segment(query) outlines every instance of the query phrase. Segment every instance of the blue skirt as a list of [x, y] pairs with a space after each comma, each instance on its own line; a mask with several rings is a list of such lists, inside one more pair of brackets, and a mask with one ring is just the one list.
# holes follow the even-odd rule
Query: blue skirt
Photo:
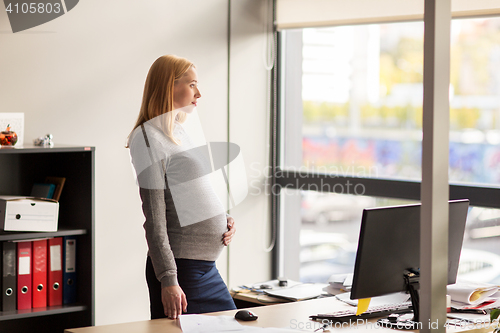
[[[228, 290], [217, 269], [214, 261], [209, 261], [186, 259], [175, 259], [177, 267], [177, 276], [179, 284], [186, 295], [188, 304], [187, 313], [194, 314], [221, 311], [236, 309], [234, 302]], [[146, 276], [149, 288], [151, 308], [151, 315], [152, 319], [165, 317], [161, 300], [161, 284], [156, 278], [151, 261], [148, 255], [146, 267]]]

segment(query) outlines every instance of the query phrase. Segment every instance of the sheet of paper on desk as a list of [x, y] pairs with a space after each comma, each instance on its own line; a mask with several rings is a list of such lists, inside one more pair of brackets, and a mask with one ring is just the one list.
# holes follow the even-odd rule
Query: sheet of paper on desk
[[244, 333], [291, 333], [304, 332], [308, 332], [310, 331], [305, 331], [294, 329], [275, 328], [271, 328], [251, 327], [247, 327], [242, 331], [239, 332]]
[[451, 302], [451, 306], [452, 308], [461, 309], [489, 309], [500, 308], [500, 299], [488, 298], [482, 303], [476, 304], [473, 305], [468, 303], [457, 302], [452, 300]]
[[[458, 320], [456, 321], [475, 323], [488, 323], [490, 322], [490, 318], [489, 314], [484, 315], [480, 314], [458, 313], [447, 313], [447, 318]], [[454, 321], [450, 321], [450, 323], [454, 323]]]
[[347, 274], [337, 274], [331, 275], [327, 282], [328, 282], [331, 287], [337, 289], [339, 289], [345, 291], [349, 291], [352, 286], [353, 276], [352, 272]]
[[218, 316], [196, 315], [181, 315], [179, 317], [181, 328], [184, 333], [199, 333], [222, 332], [233, 332], [242, 331], [245, 327], [239, 324], [235, 318], [230, 316]]
[[296, 333], [301, 331], [294, 329], [272, 328], [268, 328], [244, 326], [238, 323], [237, 320], [230, 316], [219, 316], [197, 315], [181, 315], [179, 317], [181, 328], [183, 333], [205, 333], [220, 332], [229, 333], [233, 332], [244, 333]]
[[295, 301], [305, 300], [315, 298], [323, 294], [323, 288], [327, 286], [326, 284], [300, 284], [295, 286], [287, 288], [278, 289], [269, 291], [265, 291], [265, 293], [271, 296], [283, 298], [290, 300]]
[[307, 332], [311, 332], [309, 331], [305, 331], [294, 329], [275, 328], [271, 328], [253, 327], [246, 326], [244, 330], [238, 332], [243, 333], [288, 333]]

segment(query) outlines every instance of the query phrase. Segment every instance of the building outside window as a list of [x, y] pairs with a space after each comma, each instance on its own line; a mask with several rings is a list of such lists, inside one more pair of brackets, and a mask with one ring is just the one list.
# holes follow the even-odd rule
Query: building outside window
[[[377, 179], [383, 182], [400, 181], [415, 184], [421, 180], [424, 22], [393, 23], [285, 30], [281, 32], [281, 124], [280, 169], [292, 171], [302, 179], [301, 185], [281, 191], [282, 245], [279, 262], [283, 273], [304, 282], [326, 282], [330, 274], [352, 272], [363, 208], [411, 203], [416, 201], [402, 191], [396, 191], [390, 186], [377, 189], [378, 195], [371, 195], [369, 179]], [[451, 32], [450, 123], [449, 182], [453, 184], [471, 187], [481, 196], [484, 188], [498, 188], [500, 184], [500, 17], [453, 19]], [[470, 206], [459, 272], [459, 277], [500, 284], [500, 197], [497, 207]], [[322, 180], [329, 177], [338, 179], [335, 185]]]

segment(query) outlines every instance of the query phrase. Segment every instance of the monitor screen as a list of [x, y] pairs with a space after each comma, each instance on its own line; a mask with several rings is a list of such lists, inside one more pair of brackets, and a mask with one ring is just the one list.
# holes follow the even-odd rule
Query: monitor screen
[[[368, 298], [406, 290], [405, 282], [403, 276], [404, 271], [410, 269], [419, 269], [420, 253], [420, 212], [421, 204], [365, 209], [363, 213], [351, 292], [351, 299]], [[469, 203], [468, 199], [462, 200], [453, 200], [449, 202], [449, 236], [448, 259], [448, 284], [455, 283], [463, 240], [465, 225]]]

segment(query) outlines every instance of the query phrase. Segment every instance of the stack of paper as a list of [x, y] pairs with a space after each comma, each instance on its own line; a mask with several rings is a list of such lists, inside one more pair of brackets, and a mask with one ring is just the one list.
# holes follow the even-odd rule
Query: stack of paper
[[497, 301], [500, 295], [499, 290], [500, 290], [499, 286], [483, 283], [477, 283], [461, 281], [455, 284], [447, 286], [447, 292], [451, 297], [452, 303], [452, 307], [458, 308], [462, 306], [473, 305], [477, 305], [486, 302], [492, 303]]
[[338, 290], [344, 292], [351, 290], [353, 273], [349, 273], [351, 274], [335, 274], [331, 276], [328, 280], [329, 288], [328, 287], [328, 292], [332, 291], [333, 296], [334, 295], [339, 293], [335, 291]]

